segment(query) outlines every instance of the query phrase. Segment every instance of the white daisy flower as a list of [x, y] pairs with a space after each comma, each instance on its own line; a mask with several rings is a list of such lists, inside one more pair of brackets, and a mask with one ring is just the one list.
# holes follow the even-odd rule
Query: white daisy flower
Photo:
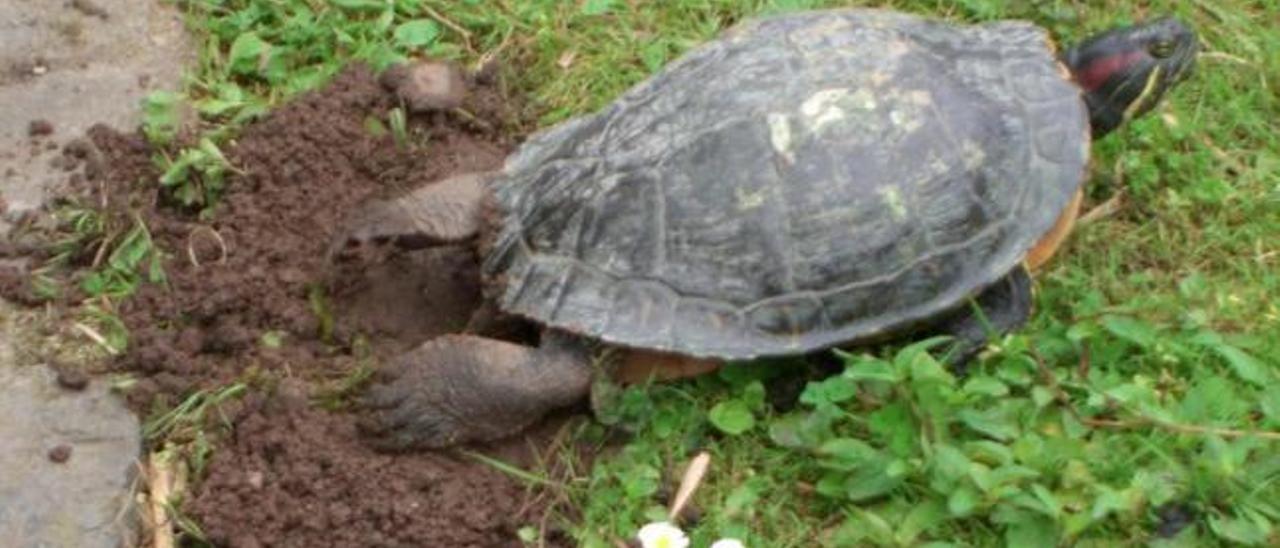
[[653, 522], [642, 527], [637, 535], [643, 548], [687, 548], [690, 541], [683, 531], [669, 522]]

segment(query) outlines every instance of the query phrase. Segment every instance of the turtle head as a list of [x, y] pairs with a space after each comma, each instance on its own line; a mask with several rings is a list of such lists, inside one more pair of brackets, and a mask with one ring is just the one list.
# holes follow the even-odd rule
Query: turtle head
[[1077, 83], [1081, 86], [1090, 112], [1092, 132], [1095, 138], [1103, 136], [1129, 120], [1150, 111], [1169, 89], [1187, 78], [1192, 73], [1198, 48], [1196, 34], [1186, 25], [1173, 17], [1164, 17], [1133, 26], [1117, 28], [1098, 34], [1069, 50], [1062, 57], [1071, 70]]

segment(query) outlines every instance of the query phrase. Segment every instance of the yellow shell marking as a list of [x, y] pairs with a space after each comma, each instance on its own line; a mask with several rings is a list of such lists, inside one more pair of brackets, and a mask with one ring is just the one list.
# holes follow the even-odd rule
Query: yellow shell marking
[[1054, 225], [1033, 247], [1028, 253], [1025, 262], [1028, 269], [1034, 272], [1048, 262], [1070, 233], [1078, 216], [1083, 195], [1083, 190], [1078, 190], [1074, 197], [1060, 215]]

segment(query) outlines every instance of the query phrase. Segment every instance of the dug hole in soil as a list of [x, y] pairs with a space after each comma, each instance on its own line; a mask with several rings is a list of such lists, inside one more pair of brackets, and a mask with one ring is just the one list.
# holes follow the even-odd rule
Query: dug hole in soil
[[[126, 395], [141, 415], [171, 407], [194, 391], [240, 381], [250, 384], [249, 396], [223, 409], [234, 428], [215, 451], [182, 510], [218, 546], [518, 546], [516, 530], [544, 519], [552, 497], [537, 492], [488, 465], [453, 453], [381, 454], [364, 446], [351, 413], [323, 411], [311, 403], [315, 396], [349, 379], [354, 371], [442, 333], [460, 330], [479, 299], [477, 259], [469, 248], [457, 247], [394, 255], [357, 273], [336, 273], [325, 256], [343, 218], [368, 197], [404, 191], [456, 173], [497, 168], [515, 142], [499, 128], [511, 127], [515, 112], [493, 85], [473, 88], [463, 108], [475, 117], [441, 113], [409, 116], [413, 145], [401, 146], [385, 127], [388, 113], [400, 103], [369, 68], [356, 65], [345, 70], [323, 89], [302, 95], [246, 128], [223, 152], [237, 171], [228, 175], [224, 195], [208, 221], [173, 204], [158, 190], [152, 150], [141, 135], [97, 127], [67, 156], [86, 164], [85, 175], [74, 182], [90, 199], [120, 214], [140, 214], [165, 257], [166, 284], [146, 284], [118, 310], [131, 335], [128, 350], [115, 365], [139, 379]], [[523, 438], [479, 449], [518, 465], [531, 465], [533, 447], [544, 446], [554, 430], [544, 424], [535, 444]], [[22, 293], [9, 278], [5, 293]]]

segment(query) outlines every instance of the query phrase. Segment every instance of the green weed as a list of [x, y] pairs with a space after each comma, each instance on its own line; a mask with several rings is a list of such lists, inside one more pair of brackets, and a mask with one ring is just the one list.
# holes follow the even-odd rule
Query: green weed
[[[193, 435], [202, 434], [205, 427], [206, 414], [211, 411], [220, 412], [220, 406], [227, 401], [238, 398], [247, 392], [248, 385], [241, 383], [236, 383], [213, 390], [203, 390], [192, 393], [181, 403], [147, 420], [143, 427], [143, 436], [149, 443], [165, 439], [172, 439], [177, 431], [184, 430]], [[222, 417], [223, 424], [229, 424], [227, 417]]]
[[[1217, 344], [1212, 336], [1157, 331], [1104, 319], [1148, 347], [1117, 344], [1110, 330], [1007, 337], [978, 370], [958, 380], [924, 350], [932, 341], [909, 346], [885, 358], [844, 354], [844, 373], [807, 385], [796, 411], [778, 414], [765, 404], [766, 369], [728, 370], [684, 387], [628, 391], [636, 439], [598, 463], [581, 495], [586, 521], [581, 538], [586, 545], [603, 545], [663, 516], [668, 469], [699, 447], [715, 454], [711, 484], [698, 500], [706, 506], [692, 536], [703, 545], [723, 535], [749, 539], [755, 545], [910, 546], [929, 543], [993, 544], [1044, 546], [1078, 543], [1130, 543], [1151, 540], [1172, 507], [1185, 508], [1208, 525], [1183, 531], [1179, 541], [1201, 543], [1213, 536], [1228, 542], [1265, 541], [1272, 533], [1280, 499], [1280, 462], [1275, 455], [1274, 382], [1245, 390], [1223, 370], [1222, 348], [1200, 353], [1179, 343], [1189, 338]], [[1180, 383], [1167, 369], [1121, 373], [1082, 366], [1077, 349], [1103, 345], [1132, 358], [1163, 347], [1198, 364], [1201, 372]]]
[[142, 130], [151, 143], [160, 146], [165, 146], [171, 143], [177, 135], [181, 124], [181, 116], [179, 110], [181, 98], [178, 94], [171, 91], [157, 91], [150, 94], [144, 99], [142, 107], [143, 121]]
[[164, 283], [166, 279], [162, 261], [162, 255], [154, 245], [150, 233], [140, 216], [134, 215], [133, 226], [119, 238], [118, 242], [103, 242], [102, 250], [111, 249], [104, 261], [80, 280], [80, 288], [87, 296], [94, 297], [122, 298], [132, 294], [139, 282], [144, 280], [150, 283]]
[[170, 158], [162, 152], [156, 155], [155, 160], [162, 173], [159, 182], [181, 206], [188, 207], [207, 206], [215, 203], [223, 188], [225, 173], [230, 172], [243, 173], [234, 167], [211, 138], [203, 136], [195, 147], [182, 149], [176, 158]]
[[376, 370], [376, 363], [368, 341], [362, 336], [356, 336], [351, 344], [351, 353], [356, 365], [342, 377], [319, 384], [311, 390], [313, 405], [331, 411], [336, 411], [348, 408], [352, 399], [359, 396]]
[[[36, 297], [48, 300], [73, 298], [82, 303], [76, 327], [111, 354], [119, 354], [127, 348], [128, 332], [123, 323], [115, 314], [114, 302], [132, 295], [142, 282], [164, 284], [167, 279], [163, 268], [164, 254], [154, 244], [145, 222], [138, 214], [112, 214], [81, 203], [66, 203], [55, 207], [52, 212], [57, 225], [47, 249], [48, 257], [31, 273], [31, 286]], [[75, 286], [69, 293], [68, 286]]]

